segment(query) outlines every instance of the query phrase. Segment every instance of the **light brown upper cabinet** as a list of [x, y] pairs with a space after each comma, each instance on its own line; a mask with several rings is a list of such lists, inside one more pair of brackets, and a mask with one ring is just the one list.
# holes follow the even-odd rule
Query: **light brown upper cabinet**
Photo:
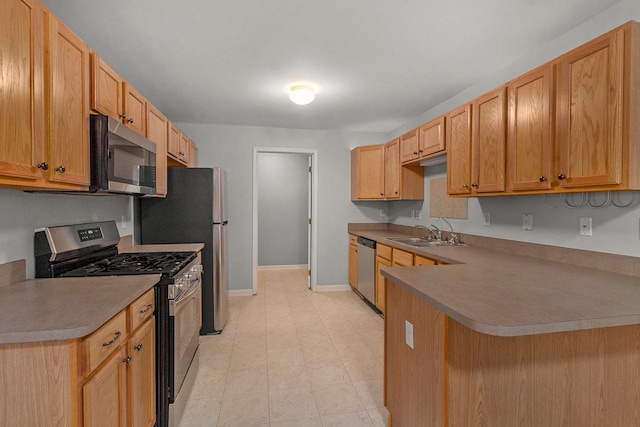
[[[637, 98], [637, 81], [634, 87], [631, 83], [632, 76], [631, 63], [638, 60], [638, 45], [630, 42], [637, 42], [637, 26], [628, 25], [604, 35], [562, 56], [558, 62], [558, 93], [557, 100], [558, 118], [557, 137], [559, 161], [557, 168], [557, 179], [563, 188], [621, 184], [623, 179], [623, 161], [625, 146], [625, 125], [631, 113], [638, 116], [638, 110], [630, 108], [629, 100]], [[635, 48], [625, 54], [625, 40], [627, 49]], [[633, 163], [626, 166], [638, 170]], [[637, 136], [633, 144], [638, 145]], [[634, 132], [638, 130], [637, 123]]]
[[144, 136], [146, 135], [146, 99], [128, 83], [96, 53], [92, 51], [91, 58], [91, 81], [92, 85], [91, 108], [100, 113], [116, 118], [133, 130]]
[[188, 167], [194, 168], [198, 166], [197, 155], [197, 147], [193, 141], [189, 140], [189, 152]]
[[418, 129], [413, 129], [413, 130], [401, 136], [399, 140], [400, 142], [400, 159], [402, 163], [410, 162], [419, 159], [419, 138]]
[[504, 192], [506, 184], [505, 164], [506, 160], [506, 123], [507, 117], [505, 87], [503, 86], [478, 98], [472, 104], [473, 115], [472, 120], [472, 193], [489, 193]]
[[384, 156], [384, 195], [386, 199], [399, 199], [400, 197], [401, 174], [400, 169], [400, 139], [395, 139], [385, 145]]
[[471, 104], [467, 104], [452, 111], [446, 115], [446, 138], [448, 146], [447, 172], [448, 188], [448, 193], [452, 195], [465, 195], [471, 193], [471, 162], [472, 158], [471, 143]]
[[184, 167], [188, 166], [189, 158], [189, 153], [190, 143], [188, 138], [174, 125], [170, 121], [169, 126], [168, 145], [167, 149], [168, 159], [168, 165], [172, 167]]
[[401, 160], [402, 164], [413, 164], [425, 159], [441, 155], [446, 152], [445, 137], [445, 117], [441, 116], [405, 134], [400, 138], [401, 152]]
[[354, 148], [351, 152], [351, 196], [352, 200], [369, 200], [384, 199], [384, 144], [361, 146]]
[[156, 196], [166, 196], [167, 192], [167, 149], [168, 127], [168, 120], [159, 110], [149, 103], [147, 107], [147, 129], [146, 138], [156, 144]]
[[89, 173], [89, 114], [90, 94], [89, 47], [52, 13], [45, 11], [45, 71], [45, 139], [48, 164], [48, 179], [53, 182], [67, 184], [88, 185], [90, 180]]
[[421, 159], [438, 156], [446, 152], [445, 135], [445, 116], [441, 116], [423, 125], [418, 129], [419, 143], [419, 155]]
[[3, 88], [0, 100], [0, 117], [2, 121], [0, 128], [0, 183], [19, 184], [21, 179], [42, 182], [46, 161], [43, 142], [44, 131], [42, 85], [43, 81], [43, 54], [42, 41], [43, 35], [42, 14], [39, 3], [35, 0], [31, 1], [17, 0], [3, 0], [0, 5], [0, 50], [2, 54], [2, 64], [0, 70]]
[[553, 90], [553, 70], [551, 64], [546, 64], [508, 83], [509, 99], [508, 163], [509, 173], [509, 189], [513, 191], [546, 190], [550, 189], [553, 179], [552, 175], [553, 152], [552, 102]]

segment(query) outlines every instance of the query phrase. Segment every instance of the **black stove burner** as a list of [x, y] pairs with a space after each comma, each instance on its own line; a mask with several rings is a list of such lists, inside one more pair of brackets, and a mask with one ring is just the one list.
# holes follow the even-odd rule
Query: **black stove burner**
[[74, 277], [117, 275], [156, 274], [161, 274], [166, 277], [173, 277], [197, 255], [192, 252], [151, 252], [147, 253], [124, 253], [101, 259], [61, 274], [64, 277]]

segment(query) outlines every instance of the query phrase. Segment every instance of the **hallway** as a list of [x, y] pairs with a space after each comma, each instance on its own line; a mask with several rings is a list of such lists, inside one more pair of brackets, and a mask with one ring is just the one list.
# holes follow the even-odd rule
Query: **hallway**
[[351, 291], [313, 293], [307, 287], [307, 270], [268, 270], [259, 272], [259, 295], [230, 298], [230, 318], [221, 335], [201, 337], [199, 371], [180, 427], [213, 426], [269, 426], [273, 427], [296, 426], [386, 426], [387, 412], [383, 405], [383, 320]]

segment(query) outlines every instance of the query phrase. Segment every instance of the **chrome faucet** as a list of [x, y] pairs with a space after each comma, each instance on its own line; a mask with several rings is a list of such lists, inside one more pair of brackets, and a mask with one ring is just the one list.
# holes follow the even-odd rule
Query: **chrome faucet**
[[[436, 239], [439, 241], [443, 240], [442, 239], [442, 231], [436, 226], [432, 224], [431, 225], [432, 228], [428, 228], [429, 231], [435, 235]], [[434, 230], [435, 228], [435, 232]]]
[[450, 232], [450, 236], [448, 242], [449, 244], [454, 245], [458, 244], [459, 242], [458, 234], [454, 233], [453, 228], [449, 222], [444, 218], [441, 217], [440, 219], [442, 219], [449, 227], [451, 231]]
[[414, 226], [416, 227], [414, 228], [423, 229], [427, 231], [429, 235], [428, 234], [428, 239], [431, 240], [432, 232], [433, 234], [432, 230], [427, 227], [423, 225], [418, 224]]

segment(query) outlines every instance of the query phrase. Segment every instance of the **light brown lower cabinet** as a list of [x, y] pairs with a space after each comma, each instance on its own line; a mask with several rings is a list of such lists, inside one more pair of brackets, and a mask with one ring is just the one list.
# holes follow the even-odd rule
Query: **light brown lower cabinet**
[[[390, 426], [473, 426], [500, 427], [523, 426], [640, 426], [640, 371], [637, 364], [640, 351], [640, 325], [635, 325], [511, 337], [492, 336], [474, 331], [443, 314], [417, 297], [387, 280], [385, 323], [385, 404], [390, 414]], [[410, 348], [405, 342], [406, 321], [413, 325], [414, 347]]]
[[357, 235], [350, 235], [349, 256], [349, 268], [348, 275], [349, 283], [354, 289], [358, 289], [358, 270], [357, 247]]
[[[155, 321], [152, 308], [145, 311], [144, 319], [138, 318], [139, 323], [132, 322], [133, 308], [142, 305], [146, 310], [148, 301], [153, 302], [153, 290], [151, 290], [90, 335], [79, 339], [0, 345], [0, 387], [6, 391], [0, 399], [0, 425], [51, 426], [99, 426], [112, 427], [117, 426], [152, 427], [155, 423]], [[130, 325], [141, 325], [132, 331]]]

